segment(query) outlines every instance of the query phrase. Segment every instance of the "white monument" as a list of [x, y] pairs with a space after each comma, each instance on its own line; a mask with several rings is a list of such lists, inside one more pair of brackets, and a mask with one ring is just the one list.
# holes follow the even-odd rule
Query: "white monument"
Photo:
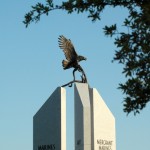
[[[105, 103], [96, 89], [90, 88], [88, 84], [84, 83], [75, 83], [74, 92], [74, 112], [75, 120], [74, 118], [75, 128], [75, 147], [71, 150], [116, 150], [115, 124], [115, 119], [113, 115]], [[50, 97], [43, 105], [35, 115], [33, 119], [33, 150], [66, 150], [66, 92], [64, 88], [58, 87]]]
[[35, 115], [33, 119], [33, 150], [66, 150], [66, 92], [64, 88], [58, 87], [54, 92], [43, 105]]

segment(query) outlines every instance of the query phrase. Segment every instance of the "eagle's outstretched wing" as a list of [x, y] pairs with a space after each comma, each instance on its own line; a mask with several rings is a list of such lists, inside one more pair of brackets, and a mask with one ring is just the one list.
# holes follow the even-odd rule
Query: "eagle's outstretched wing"
[[59, 46], [62, 50], [63, 48], [63, 51], [67, 60], [70, 62], [71, 62], [77, 59], [77, 54], [73, 45], [71, 42], [71, 40], [66, 38], [62, 35], [61, 36], [60, 35], [58, 39], [60, 40], [58, 40]]

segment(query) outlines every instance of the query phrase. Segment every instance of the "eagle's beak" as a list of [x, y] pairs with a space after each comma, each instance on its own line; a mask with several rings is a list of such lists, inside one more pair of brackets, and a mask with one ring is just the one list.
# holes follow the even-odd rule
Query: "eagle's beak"
[[84, 56], [84, 60], [87, 60], [86, 56], [85, 58]]

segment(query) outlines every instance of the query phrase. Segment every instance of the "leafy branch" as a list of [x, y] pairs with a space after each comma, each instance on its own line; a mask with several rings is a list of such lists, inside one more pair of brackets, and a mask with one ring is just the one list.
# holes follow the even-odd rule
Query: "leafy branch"
[[45, 14], [46, 15], [50, 14], [48, 13], [54, 10], [64, 10], [68, 12], [68, 14], [70, 14], [74, 12], [81, 13], [86, 12], [90, 13], [88, 14], [88, 18], [91, 18], [92, 21], [100, 20], [100, 14], [104, 9], [106, 6], [110, 6], [114, 7], [119, 6], [124, 6], [124, 7], [130, 4], [130, 2], [126, 2], [125, 0], [121, 1], [117, 1], [99, 0], [69, 0], [66, 2], [62, 2], [62, 4], [60, 5], [55, 5], [53, 2], [53, 0], [44, 0], [46, 1], [45, 4], [39, 3], [38, 2], [35, 6], [31, 6], [32, 10], [26, 14], [25, 14], [23, 23], [24, 23], [27, 28], [31, 22], [35, 22], [36, 24], [39, 20], [40, 21], [41, 16]]

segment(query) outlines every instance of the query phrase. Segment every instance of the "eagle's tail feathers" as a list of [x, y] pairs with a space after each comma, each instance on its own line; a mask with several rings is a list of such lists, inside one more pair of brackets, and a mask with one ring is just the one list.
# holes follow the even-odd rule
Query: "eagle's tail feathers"
[[68, 65], [68, 61], [64, 60], [62, 62], [63, 69], [69, 69], [67, 67]]

